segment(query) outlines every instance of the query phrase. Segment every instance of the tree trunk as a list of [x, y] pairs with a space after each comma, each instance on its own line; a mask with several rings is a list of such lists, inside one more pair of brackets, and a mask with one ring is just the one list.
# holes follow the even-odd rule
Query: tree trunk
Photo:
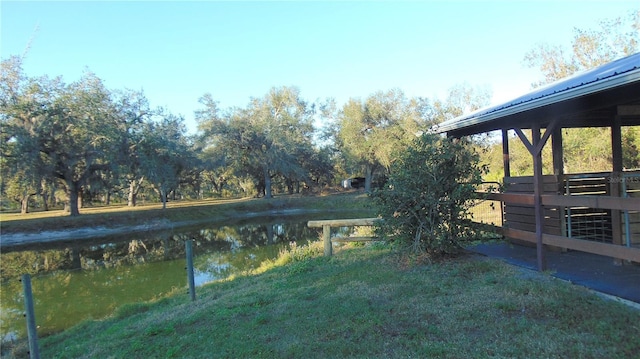
[[160, 191], [160, 195], [162, 203], [162, 209], [166, 209], [167, 203], [167, 199], [168, 195], [167, 191], [163, 188], [161, 188]]
[[221, 192], [221, 188], [219, 187], [218, 183], [215, 178], [214, 176], [209, 176], [211, 177], [208, 177], [212, 186], [213, 186], [215, 192], [219, 193]]
[[137, 193], [138, 195], [140, 188], [141, 190], [141, 185], [144, 179], [144, 177], [143, 177], [138, 180], [134, 180], [136, 179], [130, 181], [128, 197], [128, 207], [135, 207], [137, 203]]
[[49, 211], [49, 198], [48, 194], [45, 193], [41, 193], [41, 196], [43, 204], [43, 210], [45, 211]]
[[264, 169], [264, 173], [265, 189], [264, 187], [265, 193], [265, 198], [272, 198], [271, 182], [271, 178], [268, 169]]
[[130, 207], [135, 207], [137, 203], [137, 196], [134, 190], [134, 181], [131, 181], [130, 184], [128, 196], [128, 202], [127, 206]]
[[85, 194], [81, 186], [77, 186], [78, 190], [77, 191], [78, 196], [77, 201], [77, 205], [78, 209], [83, 208], [84, 201], [85, 197]]
[[27, 214], [29, 209], [28, 205], [30, 196], [28, 195], [24, 195], [26, 196], [23, 196], [20, 202], [21, 204], [21, 214]]
[[365, 176], [365, 192], [370, 193], [371, 191], [371, 186], [374, 167], [374, 166], [370, 164], [367, 164], [365, 170], [366, 171]]
[[57, 206], [58, 202], [55, 196], [56, 190], [55, 186], [51, 184], [48, 186], [50, 190], [48, 193], [50, 193], [48, 196], [48, 205], [44, 207], [48, 209], [47, 210], [51, 207]]
[[44, 179], [40, 183], [40, 198], [42, 198], [42, 208], [46, 211], [50, 210], [49, 209], [49, 193], [47, 183]]
[[71, 181], [67, 181], [68, 192], [69, 202], [69, 210], [70, 216], [76, 216], [80, 215], [78, 202], [81, 200], [79, 195], [80, 187], [77, 182]]

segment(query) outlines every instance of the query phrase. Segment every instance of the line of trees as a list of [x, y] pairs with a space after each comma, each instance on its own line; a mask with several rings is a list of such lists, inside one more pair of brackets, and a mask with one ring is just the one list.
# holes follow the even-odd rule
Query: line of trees
[[[340, 108], [333, 99], [315, 102], [305, 101], [296, 87], [274, 87], [263, 96], [250, 99], [246, 107], [222, 109], [210, 93], [203, 95], [195, 113], [199, 133], [187, 136], [184, 118], [161, 108], [152, 108], [142, 91], [108, 89], [96, 74], [87, 71], [78, 81], [67, 84], [59, 77], [28, 77], [22, 69], [22, 58], [14, 56], [2, 61], [0, 76], [0, 209], [18, 205], [23, 213], [35, 204], [45, 210], [62, 203], [71, 215], [79, 215], [81, 207], [98, 201], [104, 204], [116, 201], [135, 206], [141, 198], [166, 204], [169, 199], [242, 196], [272, 197], [276, 193], [296, 193], [321, 190], [339, 184], [342, 178], [365, 177], [365, 189], [370, 192], [375, 182], [384, 183], [396, 158], [394, 149], [407, 147], [412, 140], [435, 124], [488, 104], [491, 92], [485, 88], [473, 88], [467, 84], [454, 86], [446, 99], [409, 98], [399, 89], [376, 92], [364, 99], [352, 98]], [[633, 11], [627, 17], [602, 22], [596, 30], [577, 30], [570, 52], [558, 46], [539, 45], [524, 56], [527, 65], [539, 68], [544, 78], [538, 85], [638, 51], [640, 46], [640, 11]], [[597, 144], [611, 141], [605, 129], [574, 130], [565, 138], [566, 164], [593, 163], [594, 159], [604, 158], [604, 164], [591, 170], [607, 169], [609, 153], [599, 152]], [[640, 167], [640, 133], [636, 127], [624, 131], [625, 167]], [[499, 180], [501, 164], [499, 146], [484, 142], [483, 146], [490, 150], [484, 160], [492, 164], [492, 176]], [[593, 146], [571, 146], [587, 139], [595, 141]], [[519, 165], [514, 161], [511, 168], [519, 175]], [[570, 168], [567, 172], [582, 170]]]
[[61, 79], [48, 77], [30, 78], [23, 73], [20, 58], [12, 57], [2, 62], [0, 85], [1, 156], [2, 184], [2, 198], [18, 201], [22, 212], [27, 212], [31, 203], [37, 203], [46, 210], [57, 203], [63, 203], [70, 215], [78, 215], [82, 204], [98, 199], [109, 204], [113, 195], [128, 189], [127, 198], [129, 205], [134, 206], [142, 183], [157, 193], [164, 204], [168, 195], [180, 185], [193, 185], [188, 175], [197, 162], [191, 141], [185, 134], [184, 119], [160, 108], [152, 111], [143, 93], [129, 90], [109, 90], [95, 74], [86, 71], [78, 81], [68, 84]]
[[[478, 106], [488, 103], [489, 92], [462, 85], [453, 88], [447, 101], [432, 101], [422, 98], [408, 98], [398, 89], [375, 93], [364, 100], [352, 99], [340, 109], [332, 98], [315, 104], [305, 101], [296, 87], [273, 87], [262, 97], [250, 99], [247, 107], [222, 109], [209, 93], [200, 98], [201, 107], [195, 111], [199, 133], [187, 136], [184, 118], [161, 108], [152, 108], [142, 91], [108, 89], [100, 78], [88, 71], [77, 82], [65, 83], [61, 77], [27, 77], [22, 68], [21, 57], [11, 57], [2, 61], [0, 78], [1, 166], [3, 209], [18, 205], [24, 214], [35, 205], [45, 210], [61, 205], [73, 216], [79, 215], [82, 206], [97, 203], [125, 202], [134, 207], [141, 197], [166, 204], [169, 199], [242, 196], [272, 197], [276, 193], [296, 193], [319, 190], [339, 184], [342, 177], [365, 176], [369, 191], [375, 178], [384, 178], [392, 160], [392, 149], [403, 146], [420, 131], [426, 131], [434, 122], [442, 120], [459, 99], [460, 94], [472, 94]], [[324, 123], [323, 128], [315, 128], [313, 123]]]

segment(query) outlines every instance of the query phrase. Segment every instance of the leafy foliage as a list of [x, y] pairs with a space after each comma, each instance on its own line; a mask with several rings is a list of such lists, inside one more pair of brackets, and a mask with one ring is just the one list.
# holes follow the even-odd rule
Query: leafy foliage
[[317, 157], [318, 153], [313, 146], [312, 137], [314, 130], [312, 122], [313, 107], [300, 97], [300, 91], [294, 87], [281, 87], [272, 89], [261, 99], [252, 99], [247, 108], [235, 108], [223, 113], [218, 109], [217, 104], [208, 93], [199, 100], [205, 108], [196, 112], [196, 118], [203, 133], [202, 140], [207, 154], [217, 154], [218, 161], [234, 169], [237, 176], [250, 178], [258, 192], [258, 196], [272, 198], [272, 179], [281, 180], [292, 194], [293, 187], [301, 182], [308, 184], [312, 181], [307, 161], [312, 158]]
[[[137, 193], [144, 184], [155, 188], [162, 185], [161, 198], [165, 204], [168, 192], [176, 193], [181, 179], [188, 178], [186, 169], [198, 169], [185, 135], [184, 120], [161, 110], [151, 111], [147, 100], [141, 92], [108, 90], [95, 74], [87, 72], [76, 82], [65, 84], [61, 78], [31, 78], [24, 75], [20, 58], [13, 57], [2, 61], [0, 77], [0, 122], [2, 129], [0, 145], [0, 162], [2, 166], [2, 191], [21, 204], [21, 212], [26, 213], [32, 196], [40, 195], [47, 210], [47, 199], [53, 197], [55, 190], [62, 190], [63, 194], [54, 196], [62, 200], [72, 216], [79, 215], [81, 206], [99, 192], [105, 199], [124, 188], [129, 188], [128, 203], [134, 207]], [[154, 118], [164, 118], [163, 123], [155, 124]]]
[[545, 44], [540, 44], [525, 54], [524, 63], [529, 67], [538, 68], [544, 77], [542, 81], [534, 84], [535, 87], [546, 84], [571, 75], [579, 71], [590, 69], [622, 57], [628, 56], [640, 50], [640, 11], [634, 9], [625, 17], [621, 17], [599, 21], [597, 29], [576, 29], [570, 50], [557, 45]]
[[398, 160], [393, 163], [389, 179], [386, 187], [373, 193], [380, 215], [384, 220], [377, 230], [379, 235], [407, 245], [416, 253], [437, 257], [455, 254], [465, 241], [475, 236], [476, 227], [469, 219], [469, 212], [476, 187], [480, 182], [485, 169], [479, 165], [479, 156], [466, 140], [455, 140], [445, 139], [433, 134], [425, 134], [415, 140], [409, 148], [399, 154]]
[[[609, 62], [640, 51], [640, 11], [634, 9], [625, 16], [601, 21], [594, 29], [575, 29], [570, 49], [551, 44], [539, 44], [527, 53], [524, 58], [524, 64], [529, 67], [538, 69], [543, 78], [532, 87], [538, 87]], [[611, 171], [613, 166], [611, 147], [611, 130], [607, 127], [601, 128], [575, 128], [563, 129], [562, 135], [563, 143], [564, 173], [568, 174]], [[627, 170], [640, 168], [640, 139], [638, 126], [622, 127], [623, 168]], [[533, 174], [531, 156], [518, 137], [511, 133], [509, 143], [511, 176], [527, 176]], [[489, 151], [490, 155], [483, 159], [490, 164], [491, 173], [487, 179], [492, 181], [504, 177], [501, 144], [496, 142]], [[547, 145], [543, 150], [543, 174], [553, 174], [551, 146]], [[530, 139], [530, 131], [524, 131]]]
[[354, 169], [350, 175], [364, 174], [365, 179], [365, 189], [368, 193], [371, 189], [372, 179], [376, 171], [387, 169], [393, 160], [393, 152], [395, 148], [406, 146], [416, 132], [426, 129], [428, 125], [422, 115], [420, 99], [408, 99], [400, 89], [395, 89], [385, 92], [380, 91], [368, 97], [365, 101], [352, 98], [344, 105], [337, 122], [338, 127], [335, 138], [336, 144], [347, 161]]

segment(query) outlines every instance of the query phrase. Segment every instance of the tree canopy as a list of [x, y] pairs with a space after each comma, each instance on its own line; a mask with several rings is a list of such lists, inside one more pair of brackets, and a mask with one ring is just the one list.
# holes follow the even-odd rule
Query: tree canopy
[[[194, 114], [199, 128], [195, 135], [187, 135], [184, 118], [165, 109], [152, 107], [142, 91], [108, 88], [96, 74], [87, 71], [78, 79], [69, 83], [58, 77], [30, 77], [23, 70], [21, 57], [14, 56], [2, 60], [0, 79], [0, 159], [2, 206], [27, 212], [31, 206], [47, 209], [64, 205], [71, 215], [78, 215], [82, 206], [122, 201], [131, 207], [149, 200], [166, 204], [170, 199], [241, 196], [261, 196], [266, 198], [285, 193], [319, 192], [338, 187], [343, 178], [365, 177], [365, 191], [370, 192], [389, 178], [401, 152], [407, 149], [433, 125], [487, 105], [491, 96], [489, 89], [462, 84], [452, 87], [445, 99], [410, 98], [400, 89], [379, 90], [364, 98], [352, 98], [341, 104], [330, 98], [311, 102], [304, 99], [300, 90], [292, 86], [273, 87], [261, 96], [251, 98], [244, 107], [221, 108], [212, 94], [204, 94]], [[634, 11], [625, 17], [604, 21], [595, 29], [577, 29], [570, 49], [542, 43], [525, 55], [525, 63], [540, 69], [543, 78], [538, 85], [640, 50], [640, 12]], [[567, 130], [564, 142], [567, 170], [580, 172], [587, 163], [594, 170], [609, 170], [608, 130]], [[637, 127], [623, 129], [624, 168], [640, 168], [640, 133]], [[523, 152], [523, 156], [513, 156], [512, 172], [525, 174], [529, 169], [526, 164], [519, 166], [517, 157], [529, 157], [514, 142], [511, 150]], [[486, 162], [501, 164], [501, 150], [490, 150]]]
[[[157, 156], [140, 157], [141, 123], [147, 120], [146, 126], [153, 125], [146, 99], [142, 94], [129, 91], [118, 93], [107, 89], [102, 80], [91, 72], [85, 72], [78, 81], [68, 84], [64, 83], [61, 78], [30, 78], [23, 73], [20, 58], [13, 57], [2, 62], [2, 74], [0, 90], [0, 109], [2, 124], [2, 151], [3, 191], [21, 203], [21, 210], [26, 213], [31, 196], [41, 194], [45, 203], [54, 196], [62, 200], [71, 215], [78, 215], [85, 195], [91, 196], [94, 188], [101, 187], [103, 192], [109, 194], [119, 185], [109, 176], [117, 174], [130, 179], [158, 173], [157, 168], [149, 169], [151, 163], [158, 160]], [[169, 137], [162, 137], [164, 142], [155, 145], [169, 149], [168, 143], [180, 142], [184, 136], [184, 126], [179, 124], [180, 120], [167, 125], [175, 132]], [[179, 151], [172, 151], [167, 159], [172, 160]], [[57, 188], [62, 189], [62, 194], [53, 194]], [[139, 171], [141, 167], [146, 168], [146, 173]], [[160, 135], [152, 130], [148, 133]], [[168, 164], [166, 158], [162, 165]]]
[[312, 122], [313, 108], [301, 98], [299, 90], [294, 87], [282, 87], [271, 89], [264, 97], [252, 99], [246, 108], [235, 108], [221, 114], [215, 102], [210, 95], [203, 96], [200, 101], [206, 107], [196, 113], [200, 128], [203, 132], [203, 141], [208, 145], [210, 153], [224, 153], [224, 162], [230, 164], [235, 170], [237, 175], [251, 178], [260, 195], [272, 198], [272, 180], [278, 176], [291, 190], [293, 184], [310, 179], [309, 169], [305, 164], [305, 159], [313, 156], [315, 151], [312, 141], [314, 130]]
[[596, 29], [574, 29], [574, 36], [569, 49], [555, 44], [539, 44], [524, 55], [524, 63], [529, 67], [539, 69], [543, 79], [532, 85], [536, 87], [570, 76], [579, 71], [590, 69], [623, 57], [636, 53], [640, 51], [640, 10], [634, 10], [624, 16], [613, 19], [605, 19], [600, 21]]
[[342, 154], [348, 168], [352, 168], [351, 173], [365, 176], [365, 191], [370, 192], [374, 175], [377, 171], [383, 183], [396, 156], [397, 149], [407, 147], [416, 136], [426, 131], [439, 120], [438, 108], [433, 108], [425, 98], [407, 98], [401, 90], [393, 89], [386, 92], [380, 91], [373, 94], [363, 101], [353, 98], [348, 101], [337, 116], [335, 139], [336, 146]]

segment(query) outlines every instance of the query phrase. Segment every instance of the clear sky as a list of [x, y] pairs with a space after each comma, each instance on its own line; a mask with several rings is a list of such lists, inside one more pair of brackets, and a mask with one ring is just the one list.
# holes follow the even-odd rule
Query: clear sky
[[187, 1], [98, 1], [39, 2], [2, 0], [0, 4], [1, 20], [0, 54], [2, 59], [25, 53], [24, 70], [30, 76], [61, 76], [68, 83], [78, 80], [85, 69], [92, 71], [111, 89], [143, 90], [153, 107], [162, 106], [185, 117], [191, 132], [196, 131], [192, 112], [199, 108], [198, 99], [209, 91], [223, 108], [246, 105], [251, 97], [261, 97], [273, 86], [293, 85], [300, 88], [302, 97], [310, 101], [334, 97], [341, 106], [349, 97], [364, 98], [378, 90], [401, 89], [408, 95], [444, 99], [448, 89], [459, 83], [489, 87], [494, 93], [493, 103], [505, 101], [529, 90], [531, 83], [541, 79], [540, 73], [523, 65], [524, 54], [540, 43], [568, 46], [576, 29], [596, 28], [598, 21], [627, 15], [630, 10], [640, 8], [638, 1], [541, 1], [367, 1], [291, 1], [287, 2]]

